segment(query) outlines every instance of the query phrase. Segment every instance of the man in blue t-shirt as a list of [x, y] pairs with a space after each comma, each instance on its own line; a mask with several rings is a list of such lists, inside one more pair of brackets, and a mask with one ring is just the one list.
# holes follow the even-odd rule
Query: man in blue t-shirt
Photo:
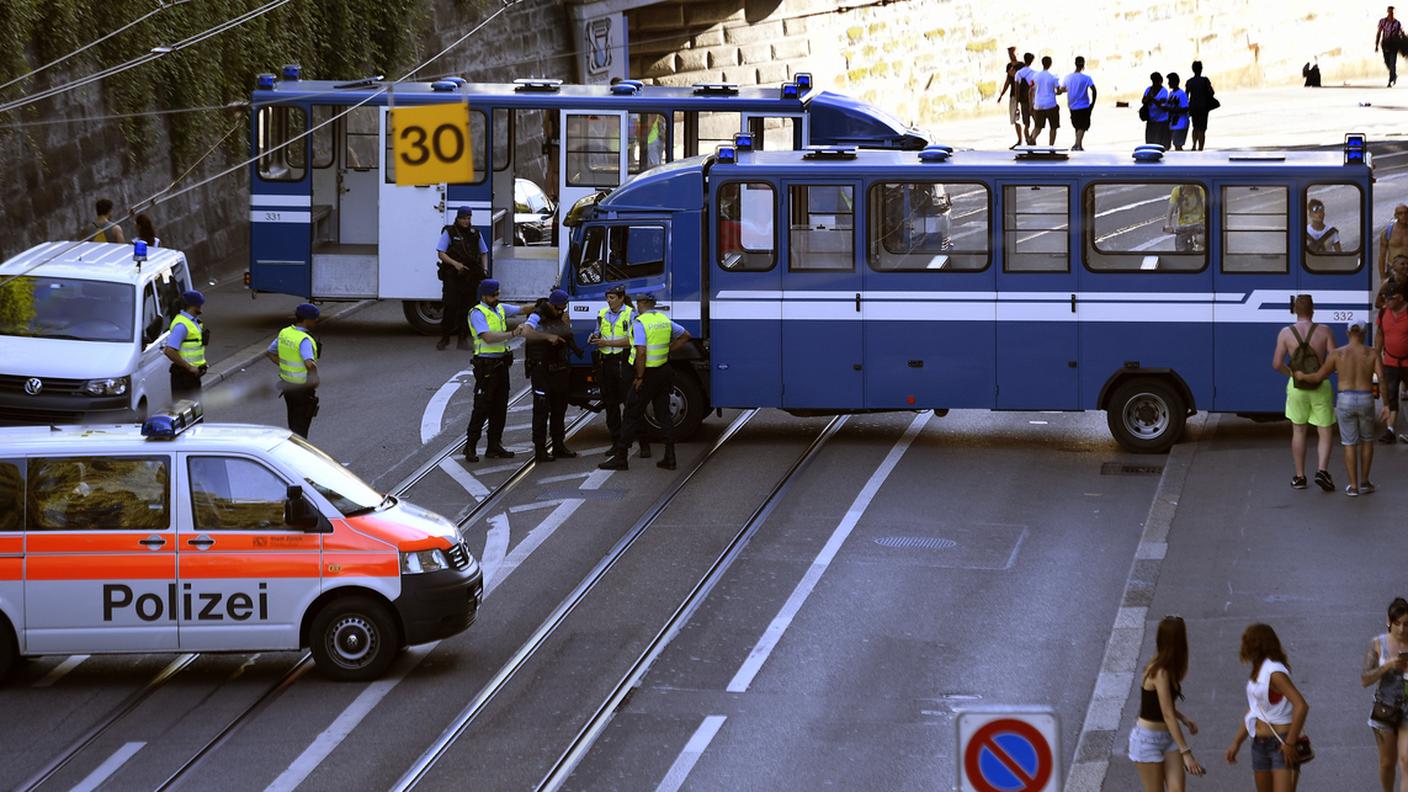
[[1090, 120], [1097, 93], [1093, 80], [1084, 72], [1085, 60], [1081, 55], [1075, 58], [1075, 71], [1064, 76], [1061, 81], [1058, 93], [1066, 93], [1068, 100], [1068, 105], [1072, 126], [1075, 131], [1075, 140], [1072, 150], [1083, 151], [1083, 138], [1090, 125]]

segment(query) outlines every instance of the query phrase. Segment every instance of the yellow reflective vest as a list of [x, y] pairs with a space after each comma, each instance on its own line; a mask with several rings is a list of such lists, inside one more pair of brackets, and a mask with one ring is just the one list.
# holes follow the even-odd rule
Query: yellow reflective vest
[[182, 314], [178, 314], [173, 319], [169, 329], [174, 329], [178, 324], [186, 327], [186, 335], [179, 348], [178, 352], [183, 361], [195, 367], [199, 367], [206, 364], [205, 347], [201, 325]]

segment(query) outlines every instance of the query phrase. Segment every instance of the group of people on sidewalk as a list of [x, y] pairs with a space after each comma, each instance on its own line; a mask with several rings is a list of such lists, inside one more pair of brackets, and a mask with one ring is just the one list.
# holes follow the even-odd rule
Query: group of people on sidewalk
[[1186, 86], [1182, 85], [1180, 76], [1175, 72], [1167, 73], [1167, 88], [1164, 84], [1165, 76], [1156, 71], [1150, 74], [1150, 84], [1143, 92], [1139, 109], [1139, 118], [1145, 122], [1145, 142], [1182, 151], [1192, 129], [1192, 150], [1204, 150], [1209, 113], [1221, 106], [1210, 80], [1203, 76], [1203, 63], [1195, 60], [1191, 65], [1194, 76], [1187, 80]]

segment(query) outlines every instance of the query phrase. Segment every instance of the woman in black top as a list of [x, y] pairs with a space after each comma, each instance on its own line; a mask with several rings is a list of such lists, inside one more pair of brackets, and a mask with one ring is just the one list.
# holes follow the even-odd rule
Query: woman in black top
[[1209, 112], [1213, 109], [1214, 91], [1209, 79], [1202, 75], [1203, 65], [1201, 61], [1193, 61], [1192, 66], [1194, 76], [1187, 80], [1184, 87], [1189, 99], [1189, 112], [1191, 122], [1192, 150], [1203, 150], [1205, 146], [1205, 138]]
[[1156, 654], [1145, 667], [1141, 687], [1139, 716], [1129, 738], [1129, 758], [1135, 763], [1144, 792], [1183, 792], [1186, 775], [1202, 776], [1205, 771], [1194, 757], [1180, 726], [1186, 727], [1190, 736], [1198, 734], [1197, 724], [1177, 710], [1176, 700], [1182, 698], [1181, 683], [1186, 674], [1188, 665], [1188, 650], [1185, 624], [1179, 616], [1167, 616], [1159, 624], [1156, 636]]

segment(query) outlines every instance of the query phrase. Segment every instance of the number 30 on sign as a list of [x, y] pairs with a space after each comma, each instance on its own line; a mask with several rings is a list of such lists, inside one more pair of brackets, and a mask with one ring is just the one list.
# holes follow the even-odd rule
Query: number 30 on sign
[[395, 108], [391, 112], [391, 132], [394, 142], [395, 174], [397, 186], [466, 183], [473, 181], [473, 144], [469, 132], [469, 109], [467, 104], [437, 104], [424, 106]]

